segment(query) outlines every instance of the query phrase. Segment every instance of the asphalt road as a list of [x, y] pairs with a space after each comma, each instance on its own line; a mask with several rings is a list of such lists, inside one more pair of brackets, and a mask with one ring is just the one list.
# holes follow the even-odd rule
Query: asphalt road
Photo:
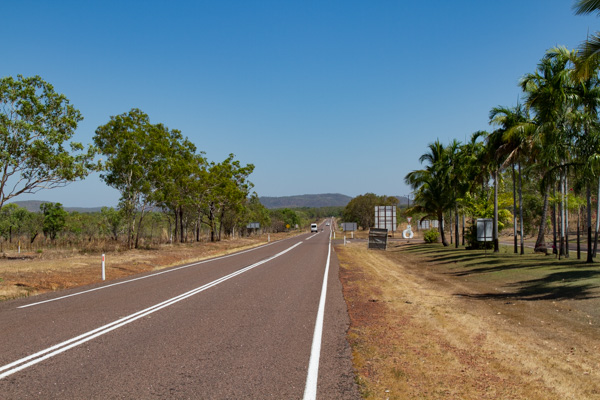
[[309, 399], [360, 399], [354, 380], [350, 349], [345, 337], [349, 322], [339, 280], [337, 259], [329, 244], [329, 234], [327, 226], [324, 232], [303, 235], [225, 257], [93, 286], [0, 303], [0, 397], [4, 399], [126, 399], [168, 398], [185, 399]]

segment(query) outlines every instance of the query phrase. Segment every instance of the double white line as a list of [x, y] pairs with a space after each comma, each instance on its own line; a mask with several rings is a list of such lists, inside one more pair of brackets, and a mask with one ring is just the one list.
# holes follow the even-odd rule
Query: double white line
[[103, 326], [68, 340], [8, 364], [0, 367], [0, 379], [4, 378], [29, 367], [105, 334], [162, 309], [208, 289], [270, 261], [290, 251], [303, 243], [299, 242], [285, 250], [270, 257], [197, 288], [172, 298]]

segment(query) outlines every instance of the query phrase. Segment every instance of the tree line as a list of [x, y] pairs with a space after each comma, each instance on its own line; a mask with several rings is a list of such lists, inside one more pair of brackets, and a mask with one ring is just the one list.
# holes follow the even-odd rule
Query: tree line
[[[0, 78], [0, 210], [4, 210], [4, 205], [21, 195], [64, 186], [73, 181], [86, 178], [91, 172], [99, 171], [102, 181], [119, 191], [118, 217], [124, 227], [124, 237], [128, 247], [138, 247], [147, 220], [152, 212], [160, 211], [169, 217], [170, 231], [174, 241], [200, 240], [202, 230], [209, 230], [210, 241], [218, 241], [225, 235], [231, 235], [244, 229], [249, 222], [257, 222], [266, 228], [271, 227], [270, 214], [260, 203], [249, 178], [254, 169], [252, 164], [242, 165], [232, 153], [222, 162], [209, 162], [202, 151], [178, 130], [169, 128], [162, 123], [151, 123], [149, 116], [137, 108], [110, 118], [109, 122], [96, 128], [92, 145], [86, 146], [72, 140], [78, 123], [84, 118], [64, 95], [56, 92], [53, 86], [38, 76], [27, 77], [20, 76]], [[10, 208], [4, 213], [13, 215], [6, 221], [21, 218], [20, 230], [28, 218], [23, 211]], [[56, 237], [58, 230], [46, 230], [51, 237]], [[14, 222], [7, 222], [11, 231]], [[32, 227], [28, 233], [36, 235]]]
[[[424, 168], [410, 172], [405, 177], [405, 181], [415, 192], [415, 204], [411, 210], [438, 219], [442, 243], [448, 246], [443, 227], [444, 215], [454, 228], [453, 236], [458, 247], [460, 216], [465, 217], [491, 217], [493, 221], [493, 236], [494, 250], [498, 252], [498, 232], [513, 220], [515, 253], [520, 241], [520, 254], [524, 252], [525, 219], [537, 225], [536, 251], [547, 252], [545, 236], [550, 223], [554, 229], [553, 247], [559, 256], [568, 256], [569, 210], [585, 208], [585, 230], [587, 234], [587, 262], [592, 262], [596, 251], [600, 219], [600, 123], [598, 116], [600, 101], [600, 48], [597, 34], [579, 49], [569, 50], [564, 47], [555, 47], [548, 50], [534, 71], [523, 76], [519, 83], [522, 93], [521, 100], [513, 107], [498, 106], [490, 110], [489, 121], [495, 130], [474, 132], [466, 144], [453, 139], [447, 146], [436, 140], [419, 159]], [[580, 0], [575, 3], [576, 13], [600, 12], [599, 2]], [[511, 182], [512, 196], [503, 196], [503, 179]], [[524, 199], [524, 186], [529, 186], [529, 193], [536, 192], [536, 196]], [[592, 231], [593, 203], [596, 207], [595, 233]], [[538, 215], [526, 214], [534, 209]], [[472, 228], [470, 238], [474, 241]]]

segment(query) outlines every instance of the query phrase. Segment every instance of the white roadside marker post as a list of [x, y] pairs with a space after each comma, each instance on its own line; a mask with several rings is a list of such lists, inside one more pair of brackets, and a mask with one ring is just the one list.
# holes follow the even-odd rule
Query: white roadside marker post
[[102, 279], [104, 282], [105, 278], [105, 254], [102, 254]]

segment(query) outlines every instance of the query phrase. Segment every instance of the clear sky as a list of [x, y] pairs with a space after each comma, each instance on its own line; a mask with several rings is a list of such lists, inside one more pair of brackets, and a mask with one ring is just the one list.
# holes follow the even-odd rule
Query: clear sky
[[[149, 115], [152, 122], [181, 130], [211, 161], [220, 162], [233, 152], [242, 163], [253, 163], [256, 168], [250, 178], [259, 196], [283, 196], [301, 194], [338, 193], [354, 196], [371, 192], [381, 195], [405, 195], [411, 190], [403, 183], [405, 174], [421, 167], [417, 158], [427, 150], [426, 146], [438, 138], [445, 144], [454, 138], [464, 142], [473, 131], [490, 129], [487, 117], [492, 106], [515, 106], [521, 92], [517, 84], [522, 75], [533, 71], [547, 49], [560, 44], [575, 49], [590, 33], [600, 29], [600, 21], [594, 16], [575, 16], [572, 10], [573, 0], [352, 1], [249, 1], [41, 1], [16, 0], [2, 2], [0, 76], [40, 75], [84, 114], [73, 140], [90, 144], [96, 128], [108, 122], [110, 117], [138, 107]], [[94, 175], [79, 183], [18, 198], [57, 201], [66, 206], [115, 206], [120, 195]]]

